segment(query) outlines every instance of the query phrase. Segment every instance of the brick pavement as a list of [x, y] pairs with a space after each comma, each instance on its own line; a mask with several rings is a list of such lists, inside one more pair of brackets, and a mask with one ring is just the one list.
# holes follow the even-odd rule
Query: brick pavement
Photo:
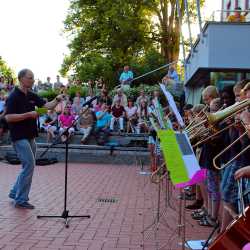
[[[161, 218], [158, 232], [154, 227], [149, 228], [144, 234], [140, 233], [153, 221], [157, 205], [157, 186], [150, 183], [148, 176], [139, 175], [139, 167], [134, 166], [118, 165], [69, 164], [68, 208], [71, 215], [81, 215], [90, 214], [92, 218], [88, 219], [73, 218], [69, 223], [69, 228], [64, 228], [63, 219], [37, 219], [36, 215], [61, 215], [63, 208], [64, 186], [64, 165], [60, 163], [49, 166], [38, 166], [35, 171], [30, 198], [32, 203], [36, 206], [36, 210], [27, 210], [14, 208], [7, 196], [11, 185], [14, 181], [19, 170], [19, 166], [14, 166], [0, 163], [0, 249], [16, 249], [21, 250], [32, 249], [41, 250], [45, 249], [80, 250], [134, 250], [138, 249], [153, 250], [166, 244], [162, 249], [173, 250], [180, 249], [177, 230], [178, 218], [178, 203], [176, 199], [177, 193], [174, 189], [171, 205], [173, 209], [167, 208]], [[198, 227], [187, 214], [187, 238], [192, 239], [206, 238], [210, 229]], [[113, 203], [103, 202], [97, 202], [97, 198], [114, 198], [118, 201]], [[165, 209], [164, 201], [161, 201], [162, 209]]]

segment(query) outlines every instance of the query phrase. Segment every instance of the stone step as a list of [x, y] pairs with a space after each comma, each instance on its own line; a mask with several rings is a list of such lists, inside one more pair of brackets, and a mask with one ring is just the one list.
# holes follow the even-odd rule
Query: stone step
[[[69, 162], [92, 163], [114, 164], [123, 165], [135, 165], [139, 162], [145, 165], [149, 165], [149, 154], [147, 148], [139, 147], [110, 146], [87, 145], [73, 144], [69, 144]], [[43, 156], [47, 158], [56, 157], [60, 162], [64, 162], [65, 158], [65, 144], [57, 144], [50, 148], [51, 144], [45, 143], [37, 143], [37, 157], [39, 158], [44, 151], [48, 149], [47, 153]], [[9, 145], [0, 146], [0, 157], [4, 158], [7, 152], [14, 152], [13, 146]]]

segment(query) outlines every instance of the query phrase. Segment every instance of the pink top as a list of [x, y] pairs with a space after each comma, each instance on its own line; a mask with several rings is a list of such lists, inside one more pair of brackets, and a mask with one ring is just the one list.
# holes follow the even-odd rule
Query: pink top
[[74, 120], [74, 116], [72, 115], [68, 115], [63, 114], [59, 115], [59, 121], [62, 127], [66, 127], [66, 128], [70, 126], [71, 126]]

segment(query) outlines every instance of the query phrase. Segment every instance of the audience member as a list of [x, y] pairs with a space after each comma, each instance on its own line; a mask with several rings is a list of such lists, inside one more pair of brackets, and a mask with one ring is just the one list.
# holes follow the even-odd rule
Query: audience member
[[138, 121], [137, 129], [137, 133], [141, 133], [141, 131], [145, 133], [149, 132], [148, 121], [149, 123], [149, 111], [147, 103], [148, 102], [142, 101], [141, 101], [140, 105], [137, 111]]
[[0, 91], [5, 89], [6, 85], [5, 87], [5, 80], [3, 76], [0, 76]]
[[92, 110], [87, 107], [83, 107], [81, 110], [81, 115], [79, 119], [79, 129], [80, 133], [84, 136], [81, 139], [81, 143], [85, 144], [87, 140], [90, 135], [94, 125], [94, 115]]
[[6, 99], [3, 92], [0, 90], [0, 115], [4, 112]]
[[124, 124], [125, 110], [123, 106], [121, 105], [121, 101], [119, 100], [117, 100], [114, 105], [111, 109], [112, 116], [110, 126], [110, 131], [113, 131], [114, 129], [114, 124], [117, 120], [119, 124], [119, 129], [122, 133], [124, 129]]
[[47, 132], [47, 142], [49, 142], [52, 138], [52, 141], [55, 137], [55, 131], [57, 130], [57, 126], [58, 118], [57, 114], [55, 110], [48, 110], [43, 126], [44, 128]]
[[140, 90], [140, 95], [137, 97], [136, 102], [137, 107], [139, 107], [142, 100], [143, 101], [149, 103], [149, 99], [146, 95], [144, 90], [142, 90], [144, 89]]
[[228, 22], [246, 22], [246, 19], [244, 15], [241, 15], [241, 9], [240, 7], [236, 7], [235, 10], [234, 14], [233, 14], [229, 16], [228, 17]]
[[120, 76], [119, 80], [122, 88], [124, 90], [126, 90], [130, 88], [131, 82], [133, 79], [133, 72], [128, 68], [130, 67], [126, 65], [125, 67], [124, 65], [124, 69], [121, 75]]
[[59, 131], [62, 136], [62, 141], [64, 141], [66, 140], [66, 136], [62, 134], [68, 127], [69, 129], [68, 128], [69, 135], [69, 139], [72, 136], [75, 130], [74, 127], [70, 127], [73, 123], [75, 119], [74, 115], [71, 114], [71, 108], [70, 106], [66, 106], [63, 113], [59, 115]]
[[60, 80], [60, 76], [58, 74], [56, 77], [56, 82], [55, 82], [53, 87], [54, 87], [55, 90], [61, 90], [61, 89], [64, 85], [63, 84]]
[[80, 97], [76, 97], [75, 96], [74, 101], [71, 108], [72, 114], [75, 114], [73, 115], [78, 116], [80, 113], [82, 107], [81, 103], [81, 99]]
[[106, 103], [106, 105], [110, 108], [112, 104], [112, 98], [108, 95], [108, 91], [106, 89], [102, 89], [101, 92], [100, 96], [98, 100], [98, 103]]
[[137, 123], [137, 108], [138, 107], [134, 106], [132, 99], [129, 99], [128, 101], [128, 105], [129, 106], [125, 107], [125, 111], [127, 124], [127, 132], [128, 134], [131, 130], [132, 133], [134, 133], [137, 131], [135, 130]]
[[127, 105], [127, 98], [125, 94], [123, 93], [122, 89], [118, 89], [117, 92], [118, 93], [114, 96], [112, 106], [114, 106], [117, 101], [120, 101], [120, 105], [124, 107], [128, 106]]

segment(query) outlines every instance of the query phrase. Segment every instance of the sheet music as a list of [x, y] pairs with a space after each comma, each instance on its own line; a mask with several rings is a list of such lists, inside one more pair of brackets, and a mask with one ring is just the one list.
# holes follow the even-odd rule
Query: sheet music
[[177, 120], [179, 124], [182, 128], [185, 127], [184, 121], [183, 120], [179, 112], [173, 97], [170, 92], [166, 90], [166, 88], [164, 84], [160, 84], [160, 86], [165, 96], [166, 97], [172, 112], [174, 113]]

